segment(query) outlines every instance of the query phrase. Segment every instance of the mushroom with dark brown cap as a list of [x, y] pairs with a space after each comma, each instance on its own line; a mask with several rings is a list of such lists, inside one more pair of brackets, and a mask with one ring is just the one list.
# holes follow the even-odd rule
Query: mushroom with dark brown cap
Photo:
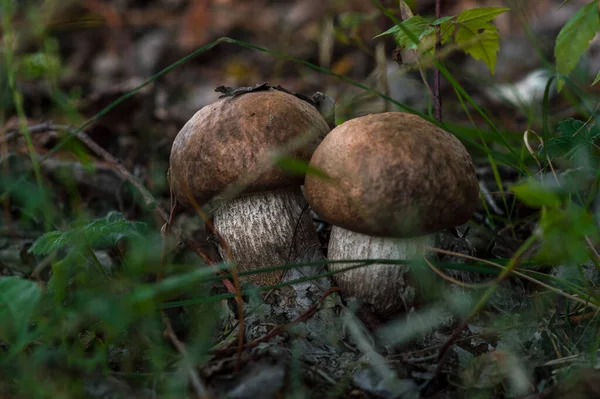
[[[399, 111], [368, 115], [349, 120], [333, 129], [314, 152], [309, 165], [326, 173], [332, 180], [325, 180], [316, 175], [307, 175], [304, 190], [309, 204], [317, 214], [332, 224], [328, 253], [329, 260], [372, 259], [415, 259], [423, 254], [423, 247], [435, 245], [435, 232], [465, 223], [474, 213], [478, 201], [479, 191], [475, 170], [469, 153], [456, 137], [418, 116]], [[338, 273], [333, 276], [343, 293], [360, 299], [378, 315], [386, 316], [413, 305], [415, 291], [407, 280], [408, 266], [397, 264], [377, 264]], [[348, 263], [329, 264], [331, 271], [346, 268]]]
[[[176, 201], [184, 206], [190, 204], [190, 196], [201, 205], [212, 199], [223, 201], [214, 214], [213, 224], [228, 245], [234, 261], [240, 271], [261, 269], [297, 262], [309, 262], [323, 258], [319, 243], [309, 212], [303, 212], [305, 203], [300, 187], [305, 177], [290, 175], [274, 164], [272, 154], [281, 153], [308, 161], [317, 145], [331, 129], [312, 104], [286, 92], [267, 87], [259, 90], [248, 90], [238, 94], [228, 95], [198, 111], [183, 127], [174, 140], [170, 157], [169, 179]], [[245, 279], [262, 286], [279, 283], [284, 275], [282, 270], [250, 275]], [[223, 248], [219, 247], [220, 254], [226, 259]]]

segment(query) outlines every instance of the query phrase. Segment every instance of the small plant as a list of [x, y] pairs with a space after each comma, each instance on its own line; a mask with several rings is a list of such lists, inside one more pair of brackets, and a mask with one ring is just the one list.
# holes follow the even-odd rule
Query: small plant
[[480, 8], [468, 9], [455, 16], [447, 16], [431, 21], [419, 15], [415, 15], [401, 22], [377, 36], [393, 35], [396, 44], [402, 49], [415, 50], [422, 54], [432, 54], [436, 46], [436, 27], [439, 27], [441, 45], [451, 45], [478, 60], [482, 60], [493, 74], [494, 73], [497, 53], [500, 45], [500, 38], [497, 27], [490, 22], [499, 15], [509, 10], [508, 8], [494, 8]]

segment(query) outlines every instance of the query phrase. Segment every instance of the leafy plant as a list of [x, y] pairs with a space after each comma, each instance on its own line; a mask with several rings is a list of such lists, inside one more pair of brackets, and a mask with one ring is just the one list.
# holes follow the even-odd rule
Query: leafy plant
[[105, 217], [94, 220], [84, 225], [61, 231], [57, 231], [49, 232], [43, 235], [34, 242], [28, 251], [35, 255], [46, 255], [68, 246], [74, 249], [88, 247], [113, 245], [123, 238], [134, 238], [141, 237], [142, 233], [147, 230], [145, 224], [141, 222], [135, 222], [124, 219], [121, 213], [117, 212], [110, 212]]
[[558, 123], [558, 135], [549, 139], [545, 147], [541, 146], [538, 154], [552, 158], [554, 162], [562, 161], [576, 170], [568, 169], [563, 174], [538, 178], [532, 178], [510, 187], [517, 198], [530, 207], [539, 208], [541, 212], [538, 227], [538, 234], [542, 242], [542, 246], [535, 260], [544, 264], [581, 264], [589, 259], [588, 247], [590, 242], [595, 242], [599, 235], [598, 226], [585, 201], [581, 200], [581, 193], [590, 192], [590, 175], [593, 175], [598, 159], [595, 153], [596, 141], [600, 136], [600, 128], [596, 125], [591, 126], [580, 120], [569, 118]]
[[[395, 42], [400, 48], [409, 49], [417, 49], [424, 53], [431, 53], [435, 47], [437, 25], [440, 29], [441, 44], [453, 44], [475, 59], [483, 61], [493, 74], [495, 70], [496, 58], [499, 47], [500, 37], [497, 28], [490, 22], [497, 16], [509, 10], [509, 8], [502, 8], [492, 7], [490, 8], [477, 8], [464, 10], [459, 15], [447, 16], [431, 21], [421, 16], [416, 15], [403, 21], [375, 37], [381, 37], [387, 35], [393, 35]], [[406, 33], [405, 29], [417, 38], [418, 42], [413, 41]]]
[[38, 306], [42, 292], [39, 286], [33, 281], [11, 276], [0, 277], [0, 321], [0, 339], [21, 346], [28, 335], [28, 328], [34, 312]]
[[558, 126], [558, 136], [549, 139], [545, 147], [541, 147], [540, 151], [540, 155], [547, 155], [552, 158], [556, 157], [560, 157], [568, 160], [572, 160], [576, 157], [589, 157], [596, 147], [595, 143], [600, 137], [600, 128], [596, 125], [590, 126], [582, 121], [571, 118], [569, 118], [560, 122]]

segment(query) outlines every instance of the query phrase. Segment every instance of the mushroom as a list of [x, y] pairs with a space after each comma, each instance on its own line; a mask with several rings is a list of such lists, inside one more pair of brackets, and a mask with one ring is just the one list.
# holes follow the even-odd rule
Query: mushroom
[[[308, 161], [317, 145], [331, 129], [314, 105], [288, 92], [262, 85], [256, 90], [231, 91], [214, 103], [201, 108], [183, 127], [173, 142], [170, 158], [169, 179], [176, 201], [185, 206], [190, 204], [189, 195], [201, 205], [212, 199], [222, 202], [214, 214], [214, 226], [229, 247], [232, 258], [240, 271], [262, 269], [291, 263], [306, 262], [323, 259], [319, 241], [309, 212], [304, 211], [306, 203], [300, 189], [305, 176], [288, 174], [274, 163], [273, 155], [284, 154]], [[283, 269], [250, 275], [241, 279], [263, 286], [282, 282]], [[225, 249], [218, 245], [221, 256], [226, 259]]]
[[[474, 167], [468, 151], [456, 137], [418, 116], [400, 112], [385, 112], [351, 119], [333, 129], [315, 151], [308, 166], [326, 172], [332, 180], [321, 179], [318, 175], [307, 175], [303, 193], [316, 214], [333, 224], [329, 243], [328, 256], [330, 260], [375, 259], [416, 259], [423, 255], [425, 247], [436, 244], [436, 232], [463, 224], [473, 215], [477, 204], [479, 190]], [[374, 264], [334, 274], [333, 278], [345, 295], [360, 299], [377, 315], [385, 317], [404, 309], [408, 310], [414, 303], [417, 292], [408, 279], [409, 266], [402, 264]], [[329, 270], [338, 270], [349, 267], [348, 263], [329, 264]]]

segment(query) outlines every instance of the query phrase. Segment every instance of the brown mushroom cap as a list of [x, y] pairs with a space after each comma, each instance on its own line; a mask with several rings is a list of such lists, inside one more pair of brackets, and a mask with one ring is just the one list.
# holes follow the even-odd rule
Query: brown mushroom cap
[[[306, 139], [305, 144], [288, 154], [308, 161], [317, 145], [330, 130], [326, 122], [315, 107], [293, 95], [275, 89], [261, 90], [223, 98], [199, 110], [183, 127], [174, 140], [171, 151], [169, 175], [174, 194], [181, 204], [189, 204], [184, 188], [187, 184], [194, 198], [201, 204], [214, 197], [244, 176], [253, 172], [266, 161], [270, 150], [283, 150], [298, 138]], [[252, 181], [243, 181], [246, 185], [245, 193], [267, 191], [302, 184], [303, 176], [291, 176], [276, 166], [272, 166]]]
[[416, 115], [399, 112], [387, 112], [352, 119], [338, 126], [331, 131], [315, 151], [310, 162], [311, 167], [320, 169], [332, 177], [333, 181], [324, 180], [313, 174], [307, 175], [304, 189], [307, 200], [317, 214], [337, 226], [363, 234], [385, 237], [408, 237], [426, 234], [465, 223], [474, 213], [478, 200], [478, 184], [472, 160], [466, 149], [456, 137]]

